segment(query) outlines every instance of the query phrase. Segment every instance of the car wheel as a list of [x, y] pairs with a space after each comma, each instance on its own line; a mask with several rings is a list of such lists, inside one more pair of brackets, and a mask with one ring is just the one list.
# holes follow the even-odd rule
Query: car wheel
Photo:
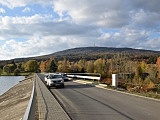
[[66, 86], [62, 85], [61, 88], [64, 88]]

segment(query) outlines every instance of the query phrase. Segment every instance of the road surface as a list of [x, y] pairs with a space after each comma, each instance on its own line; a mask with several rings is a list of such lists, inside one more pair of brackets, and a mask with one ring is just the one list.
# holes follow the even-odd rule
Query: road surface
[[88, 85], [84, 85], [70, 81], [69, 82], [65, 82], [65, 88], [63, 89], [51, 89], [51, 91], [57, 98], [65, 110], [71, 118], [71, 119], [76, 120], [160, 120], [160, 102], [158, 101], [142, 98], [117, 92], [103, 89], [94, 87]]

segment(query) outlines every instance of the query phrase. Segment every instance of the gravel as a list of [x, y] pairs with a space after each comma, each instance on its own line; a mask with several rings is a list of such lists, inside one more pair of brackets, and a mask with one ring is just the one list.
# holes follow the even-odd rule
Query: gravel
[[26, 79], [20, 82], [16, 85], [10, 89], [2, 95], [0, 97], [0, 119], [3, 120], [20, 120], [22, 119], [28, 104], [30, 97], [33, 85], [33, 82], [31, 78], [27, 78], [29, 79]]

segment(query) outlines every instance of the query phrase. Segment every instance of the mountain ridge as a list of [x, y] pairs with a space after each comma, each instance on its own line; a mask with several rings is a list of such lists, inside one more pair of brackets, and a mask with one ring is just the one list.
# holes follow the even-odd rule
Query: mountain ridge
[[72, 59], [74, 60], [83, 58], [81, 59], [88, 59], [88, 57], [91, 58], [93, 57], [93, 59], [97, 59], [98, 58], [103, 57], [114, 54], [120, 53], [124, 53], [132, 55], [158, 55], [156, 56], [160, 55], [160, 51], [147, 50], [143, 49], [125, 48], [127, 47], [122, 48], [108, 47], [76, 47], [78, 48], [73, 48], [60, 51], [52, 53], [52, 54], [45, 55], [43, 56], [39, 56], [35, 58], [39, 58], [42, 59], [54, 57], [55, 59], [59, 59], [61, 60], [66, 58], [67, 59]]
[[120, 53], [124, 53], [132, 55], [155, 55], [160, 56], [160, 51], [147, 50], [143, 49], [138, 49], [123, 47], [125, 48], [108, 47], [75, 47], [77, 48], [73, 48], [60, 51], [52, 53], [52, 54], [37, 56], [33, 57], [21, 58], [10, 59], [13, 60], [16, 62], [25, 61], [32, 59], [34, 59], [38, 61], [45, 60], [51, 58], [51, 57], [56, 59], [58, 60], [67, 59], [71, 59], [73, 60], [82, 59], [80, 58], [85, 59], [96, 59], [102, 57], [108, 56], [114, 54]]

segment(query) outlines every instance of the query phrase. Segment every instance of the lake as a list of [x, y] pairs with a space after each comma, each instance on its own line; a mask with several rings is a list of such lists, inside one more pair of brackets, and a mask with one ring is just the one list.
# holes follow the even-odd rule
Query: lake
[[20, 83], [18, 82], [22, 80], [26, 77], [23, 76], [0, 76], [0, 95], [1, 95], [17, 84]]

